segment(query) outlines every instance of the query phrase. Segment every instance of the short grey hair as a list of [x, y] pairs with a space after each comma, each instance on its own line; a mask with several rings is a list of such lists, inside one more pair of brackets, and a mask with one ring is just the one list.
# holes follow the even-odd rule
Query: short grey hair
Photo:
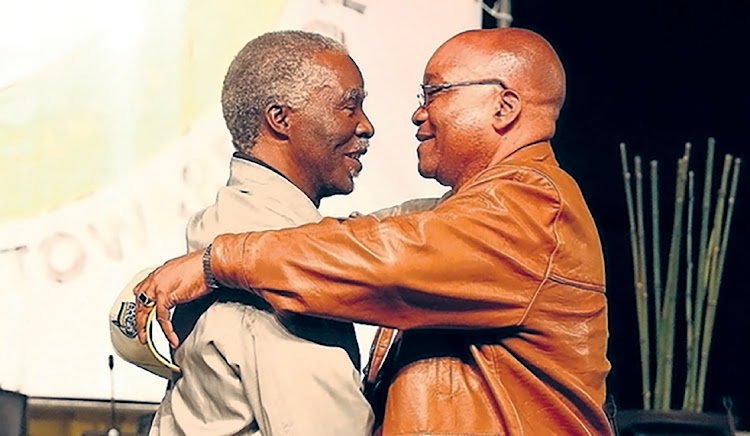
[[256, 143], [259, 133], [259, 129], [265, 108], [271, 104], [299, 107], [308, 98], [311, 88], [319, 83], [321, 68], [312, 61], [313, 57], [322, 52], [331, 51], [348, 55], [348, 51], [343, 44], [319, 34], [300, 31], [277, 31], [264, 34], [248, 42], [233, 60], [224, 79], [221, 98], [223, 114], [235, 148], [239, 151], [247, 151]]

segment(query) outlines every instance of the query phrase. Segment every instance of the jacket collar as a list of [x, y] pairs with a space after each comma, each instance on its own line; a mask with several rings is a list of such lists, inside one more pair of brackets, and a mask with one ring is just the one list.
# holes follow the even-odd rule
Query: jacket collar
[[547, 141], [529, 144], [518, 149], [499, 162], [493, 162], [486, 168], [467, 181], [461, 188], [450, 190], [450, 195], [462, 190], [466, 187], [474, 184], [478, 181], [484, 179], [494, 173], [497, 168], [507, 165], [518, 166], [537, 166], [541, 165], [550, 166], [559, 166], [551, 146], [551, 144]]
[[553, 151], [551, 145], [547, 140], [543, 142], [538, 142], [527, 145], [517, 150], [498, 163], [492, 166], [499, 165], [510, 164], [523, 166], [532, 163], [548, 165], [559, 166]]
[[310, 221], [317, 221], [320, 217], [320, 213], [310, 198], [278, 171], [264, 162], [235, 153], [230, 162], [230, 175], [226, 187], [244, 192], [252, 193], [256, 199], [267, 199], [279, 208], [283, 206]]

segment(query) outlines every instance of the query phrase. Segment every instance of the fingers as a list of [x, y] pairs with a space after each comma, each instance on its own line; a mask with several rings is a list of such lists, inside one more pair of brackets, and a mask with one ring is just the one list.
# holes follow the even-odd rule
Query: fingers
[[[135, 303], [136, 332], [138, 339], [141, 344], [146, 344], [146, 332], [148, 316], [153, 307], [153, 300], [149, 295], [149, 284], [151, 280], [151, 274], [144, 280], [134, 287]], [[145, 303], [151, 303], [148, 307]]]
[[136, 301], [140, 303], [147, 307], [152, 307], [156, 303], [143, 292], [141, 292], [136, 295]]
[[179, 340], [170, 321], [169, 310], [177, 304], [193, 300], [212, 291], [206, 286], [202, 266], [202, 252], [198, 250], [189, 254], [169, 261], [149, 274], [144, 280], [134, 287], [133, 291], [136, 301], [136, 332], [139, 340], [142, 344], [146, 344], [146, 332], [148, 317], [150, 310], [156, 310], [155, 315], [163, 331], [171, 346], [176, 348], [179, 344]]
[[155, 275], [161, 268], [157, 268], [142, 281], [134, 287], [133, 292], [135, 296], [136, 308], [135, 306], [136, 328], [136, 332], [139, 342], [144, 345], [147, 343], [146, 332], [149, 315], [152, 310], [156, 310], [155, 316], [171, 346], [175, 348], [179, 345], [179, 341], [178, 337], [174, 331], [170, 318], [169, 309], [175, 305], [170, 302], [169, 296], [173, 290], [170, 289], [166, 291], [156, 285]]
[[166, 305], [162, 304], [157, 304], [156, 309], [156, 318], [160, 325], [162, 329], [164, 334], [169, 342], [171, 347], [176, 349], [179, 344], [179, 340], [174, 330], [170, 319], [169, 310]]
[[146, 344], [146, 332], [148, 316], [153, 307], [147, 307], [139, 303], [136, 303], [135, 313], [136, 321], [136, 331], [138, 339], [141, 344]]

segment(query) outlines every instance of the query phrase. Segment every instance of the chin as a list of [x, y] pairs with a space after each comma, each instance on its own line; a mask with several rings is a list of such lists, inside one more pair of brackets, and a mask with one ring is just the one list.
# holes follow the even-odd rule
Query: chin
[[345, 184], [339, 184], [331, 188], [328, 192], [327, 196], [340, 195], [347, 195], [353, 192], [354, 188], [354, 182], [350, 181], [349, 183]]
[[432, 170], [425, 169], [422, 165], [418, 165], [418, 173], [419, 173], [421, 177], [428, 179], [433, 179], [437, 176], [435, 176], [436, 171]]

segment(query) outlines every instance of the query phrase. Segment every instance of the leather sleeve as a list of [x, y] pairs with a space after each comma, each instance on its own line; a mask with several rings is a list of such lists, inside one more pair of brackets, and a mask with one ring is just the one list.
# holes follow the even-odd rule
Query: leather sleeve
[[381, 220], [385, 218], [418, 212], [422, 212], [431, 210], [438, 204], [441, 199], [439, 198], [423, 198], [419, 199], [415, 199], [407, 201], [398, 205], [374, 211], [368, 214]]
[[473, 328], [503, 327], [520, 323], [549, 273], [553, 256], [558, 244], [554, 227], [562, 204], [557, 192], [545, 176], [516, 168], [466, 187], [430, 211], [380, 219], [369, 216], [343, 221], [328, 218], [317, 224], [279, 231], [218, 236], [214, 242], [211, 263], [212, 272], [224, 285], [254, 290], [278, 310], [387, 326], [402, 329], [432, 327]]

